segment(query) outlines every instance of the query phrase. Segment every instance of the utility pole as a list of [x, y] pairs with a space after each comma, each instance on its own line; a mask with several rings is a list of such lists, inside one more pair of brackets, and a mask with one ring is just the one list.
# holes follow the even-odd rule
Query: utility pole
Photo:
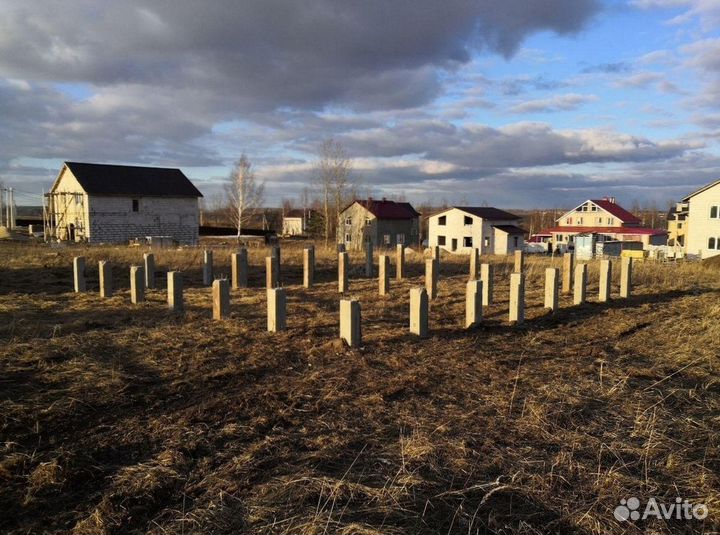
[[11, 229], [11, 206], [10, 191], [8, 187], [3, 189], [5, 200], [5, 226], [9, 229]]
[[15, 226], [16, 216], [16, 209], [14, 199], [14, 193], [13, 188], [9, 188], [9, 198], [10, 196], [9, 203], [10, 213], [9, 226], [8, 224], [10, 230], [14, 230], [16, 225]]

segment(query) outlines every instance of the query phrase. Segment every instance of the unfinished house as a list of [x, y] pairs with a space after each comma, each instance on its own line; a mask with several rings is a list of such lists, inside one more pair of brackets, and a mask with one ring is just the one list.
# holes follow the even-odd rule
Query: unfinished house
[[144, 167], [73, 162], [65, 162], [49, 193], [45, 197], [45, 234], [48, 239], [92, 243], [127, 243], [132, 240], [159, 237], [182, 244], [194, 244], [198, 242], [199, 226], [199, 199], [203, 195], [179, 169]]
[[429, 247], [438, 246], [452, 253], [469, 254], [476, 248], [482, 254], [507, 255], [524, 248], [526, 231], [518, 226], [521, 217], [493, 207], [463, 207], [457, 206], [448, 208], [429, 217], [428, 222], [429, 237], [428, 242]]

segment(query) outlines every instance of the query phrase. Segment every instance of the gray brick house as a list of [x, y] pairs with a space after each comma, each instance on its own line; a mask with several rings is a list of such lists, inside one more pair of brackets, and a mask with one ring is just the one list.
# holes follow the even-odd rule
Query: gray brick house
[[179, 169], [144, 167], [73, 162], [65, 162], [47, 197], [45, 218], [46, 234], [51, 239], [97, 243], [125, 243], [136, 238], [151, 236], [168, 236], [182, 244], [194, 244], [198, 242], [199, 226], [199, 210], [198, 201], [202, 194]]

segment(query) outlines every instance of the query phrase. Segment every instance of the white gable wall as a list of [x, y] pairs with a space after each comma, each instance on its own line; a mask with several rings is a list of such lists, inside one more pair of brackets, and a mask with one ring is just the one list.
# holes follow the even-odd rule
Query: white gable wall
[[578, 207], [566, 213], [557, 220], [560, 226], [577, 226], [600, 227], [619, 227], [623, 225], [622, 220], [612, 214], [589, 200]]
[[[686, 253], [691, 254], [697, 254], [704, 258], [720, 254], [720, 248], [717, 244], [720, 239], [720, 184], [716, 184], [689, 199], [688, 223], [686, 241]], [[718, 214], [716, 218], [711, 217], [711, 209], [714, 205], [718, 207]], [[715, 249], [709, 249], [710, 238], [715, 238]]]
[[51, 191], [53, 193], [65, 193], [68, 195], [58, 195], [54, 197], [55, 206], [54, 210], [63, 214], [55, 223], [58, 227], [58, 238], [64, 240], [69, 239], [68, 230], [70, 225], [74, 225], [76, 239], [83, 239], [87, 237], [87, 232], [89, 225], [88, 197], [70, 169], [65, 166]]

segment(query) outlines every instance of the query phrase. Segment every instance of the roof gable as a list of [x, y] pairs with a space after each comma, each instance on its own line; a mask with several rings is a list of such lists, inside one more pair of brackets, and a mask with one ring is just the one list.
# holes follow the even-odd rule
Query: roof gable
[[700, 188], [696, 190], [681, 200], [686, 201], [688, 201], [690, 198], [695, 196], [701, 193], [718, 185], [720, 185], [720, 179], [719, 179]]
[[[70, 170], [86, 193], [98, 195], [193, 197], [202, 197], [203, 195], [179, 169], [100, 164], [76, 162], [66, 162], [58, 178], [62, 175], [65, 167]], [[54, 191], [58, 181], [53, 186]]]
[[[555, 221], [560, 221], [572, 213], [577, 211], [588, 202], [591, 202], [603, 210], [618, 218], [622, 223], [637, 224], [641, 223], [640, 219], [614, 202], [606, 199], [588, 199], [573, 209], [568, 211]], [[590, 214], [593, 212], [582, 212]]]

